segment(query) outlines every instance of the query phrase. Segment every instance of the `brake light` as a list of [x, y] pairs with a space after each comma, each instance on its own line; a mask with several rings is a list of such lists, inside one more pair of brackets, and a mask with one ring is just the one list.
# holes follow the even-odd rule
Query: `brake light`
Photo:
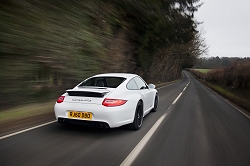
[[114, 99], [105, 98], [103, 102], [102, 101], [102, 105], [103, 105], [107, 107], [120, 106], [126, 103], [127, 101], [128, 100]]
[[57, 103], [62, 103], [64, 100], [65, 96], [61, 96], [57, 99]]

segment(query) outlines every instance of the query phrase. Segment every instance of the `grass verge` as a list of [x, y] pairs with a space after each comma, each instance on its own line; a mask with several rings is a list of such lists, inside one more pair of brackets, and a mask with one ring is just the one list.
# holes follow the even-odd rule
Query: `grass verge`
[[179, 80], [175, 80], [170, 82], [161, 83], [155, 84], [156, 88], [156, 89], [161, 87], [165, 87], [164, 86], [172, 84], [177, 82], [181, 80], [182, 79], [177, 79]]
[[237, 96], [235, 94], [218, 85], [215, 85], [210, 83], [206, 83], [206, 85], [210, 87], [210, 88], [214, 90], [220, 94], [229, 98], [234, 98]]
[[194, 70], [204, 74], [206, 74], [212, 70], [213, 69], [194, 69]]
[[19, 106], [15, 108], [7, 109], [3, 111], [0, 112], [0, 124], [6, 123], [10, 121], [16, 121], [22, 119], [40, 115], [47, 114], [53, 112], [53, 107], [55, 103], [55, 101], [49, 101], [51, 102], [40, 103], [36, 103], [27, 105]]

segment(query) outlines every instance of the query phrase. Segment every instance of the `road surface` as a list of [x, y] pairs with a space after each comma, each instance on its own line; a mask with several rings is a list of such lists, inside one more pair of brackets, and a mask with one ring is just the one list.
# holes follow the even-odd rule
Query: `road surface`
[[158, 89], [160, 98], [158, 111], [147, 115], [144, 119], [143, 125], [141, 129], [137, 131], [129, 130], [125, 128], [105, 129], [89, 128], [78, 126], [70, 126], [53, 123], [25, 132], [9, 137], [0, 139], [0, 165], [7, 166], [29, 166], [40, 165], [44, 166], [59, 165], [85, 165], [112, 166], [121, 165], [149, 166], [154, 165], [183, 166], [250, 166], [250, 119], [216, 95], [210, 90], [193, 78], [186, 70], [183, 74], [183, 79], [177, 83]]

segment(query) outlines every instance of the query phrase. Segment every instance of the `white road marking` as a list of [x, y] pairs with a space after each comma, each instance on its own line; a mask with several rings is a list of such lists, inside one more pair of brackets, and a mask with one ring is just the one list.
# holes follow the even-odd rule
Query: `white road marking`
[[178, 100], [182, 94], [182, 91], [173, 102], [172, 105], [174, 105]]
[[[147, 143], [154, 133], [158, 128], [164, 119], [167, 115], [167, 113], [166, 113], [162, 115], [151, 128], [142, 139], [130, 153], [126, 158], [121, 164], [120, 166], [127, 166], [131, 165], [140, 153]], [[167, 110], [171, 108], [171, 106], [175, 104], [181, 96], [188, 86], [190, 82], [190, 78], [189, 81], [182, 91], [176, 98], [172, 104], [171, 104]]]
[[[238, 108], [229, 102], [226, 101], [226, 102], [237, 110], [249, 119], [250, 119], [250, 116], [242, 111]], [[223, 98], [223, 100], [224, 100], [224, 99]]]
[[172, 105], [174, 105], [178, 100], [181, 96], [188, 86], [190, 82], [190, 79], [187, 85], [186, 85], [182, 91], [173, 102]]
[[163, 114], [165, 115], [162, 115], [152, 127], [142, 139], [136, 146], [123, 162], [122, 161], [121, 166], [127, 166], [131, 165], [136, 158], [140, 153], [141, 151], [147, 143], [157, 129], [160, 125], [164, 119], [167, 115], [167, 113]]
[[0, 140], [10, 137], [16, 135], [29, 131], [43, 126], [48, 125], [57, 121], [58, 120], [56, 120], [46, 123], [36, 126], [23, 130], [10, 134], [0, 137]]
[[182, 90], [185, 91], [187, 87], [186, 87]]

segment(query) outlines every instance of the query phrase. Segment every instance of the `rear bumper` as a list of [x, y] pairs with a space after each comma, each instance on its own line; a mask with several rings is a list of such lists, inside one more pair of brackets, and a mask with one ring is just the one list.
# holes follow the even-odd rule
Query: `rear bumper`
[[[132, 101], [128, 101], [128, 102], [121, 106], [113, 107], [106, 107], [102, 105], [94, 104], [72, 103], [65, 102], [61, 103], [56, 103], [54, 107], [54, 110], [56, 118], [59, 122], [71, 123], [87, 125], [93, 126], [97, 126], [97, 127], [103, 124], [106, 124], [103, 126], [107, 126], [111, 128], [118, 127], [128, 124], [133, 122], [134, 116], [135, 115], [136, 103]], [[92, 118], [91, 120], [87, 120], [75, 118], [70, 118], [68, 117], [68, 113], [69, 111], [90, 112], [92, 113]]]
[[109, 124], [104, 122], [93, 121], [83, 120], [72, 119], [64, 118], [58, 118], [58, 123], [62, 123], [71, 124], [81, 125], [90, 127], [105, 128], [110, 128]]

